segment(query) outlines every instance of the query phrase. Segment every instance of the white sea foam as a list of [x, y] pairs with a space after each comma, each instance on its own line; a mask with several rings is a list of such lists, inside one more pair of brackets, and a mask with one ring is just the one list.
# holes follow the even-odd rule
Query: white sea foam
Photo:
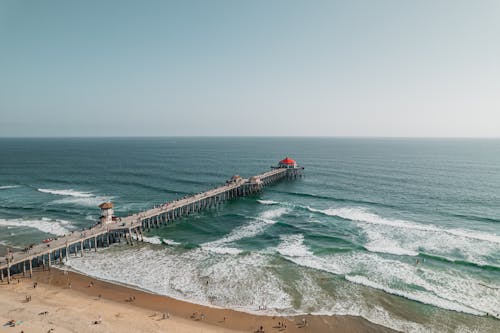
[[75, 205], [89, 207], [95, 207], [102, 203], [102, 202], [111, 200], [113, 197], [105, 196], [98, 196], [90, 192], [78, 191], [71, 189], [45, 189], [41, 188], [37, 191], [59, 196], [63, 197], [53, 201], [48, 204], [51, 205]]
[[363, 228], [364, 232], [368, 239], [368, 242], [364, 246], [368, 251], [373, 252], [377, 252], [393, 254], [397, 255], [418, 256], [418, 247], [413, 247], [410, 249], [407, 248], [407, 244], [402, 245], [400, 241], [394, 239], [394, 233], [387, 235], [386, 233], [382, 233], [377, 230], [374, 230], [374, 228]]
[[40, 219], [0, 219], [0, 226], [12, 227], [27, 228], [32, 228], [37, 229], [43, 232], [51, 234], [60, 236], [69, 233], [71, 226], [71, 222], [63, 220], [56, 220], [45, 218]]
[[103, 202], [111, 200], [112, 197], [93, 196], [91, 197], [71, 197], [71, 196], [55, 200], [49, 203], [51, 205], [75, 205], [89, 207], [96, 207]]
[[335, 216], [354, 221], [388, 226], [396, 228], [410, 229], [415, 230], [448, 233], [457, 236], [469, 238], [500, 244], [500, 235], [487, 233], [478, 231], [459, 229], [446, 229], [431, 225], [402, 220], [385, 218], [373, 213], [369, 212], [365, 208], [359, 207], [329, 208], [331, 209], [321, 210], [308, 207], [309, 210], [313, 212], [319, 212], [331, 216]]
[[232, 247], [222, 247], [208, 246], [204, 245], [200, 247], [203, 249], [203, 250], [215, 253], [220, 254], [237, 255], [243, 252], [242, 250]]
[[[243, 256], [227, 256], [199, 249], [195, 249], [180, 253], [172, 249], [128, 248], [124, 251], [115, 252], [112, 247], [97, 254], [92, 252], [82, 258], [71, 257], [68, 264], [74, 269], [95, 277], [139, 287], [149, 291], [200, 304], [235, 309], [256, 314], [298, 314], [311, 312], [311, 308], [321, 308], [326, 315], [339, 314], [362, 316], [376, 323], [408, 332], [417, 332], [419, 325], [393, 317], [383, 308], [373, 309], [368, 300], [364, 301], [362, 293], [348, 285], [335, 292], [340, 299], [332, 299], [311, 277], [306, 271], [299, 271], [300, 277], [296, 286], [303, 296], [299, 308], [295, 308], [292, 298], [287, 291], [290, 287], [289, 283], [284, 281], [272, 270], [267, 269], [271, 262], [271, 256], [256, 252]], [[296, 255], [313, 255], [308, 249], [304, 251], [302, 235], [287, 235], [282, 237], [283, 243], [280, 248], [285, 253]], [[265, 306], [267, 311], [258, 310], [258, 306]], [[130, 261], [136, 262], [133, 266], [129, 265]]]
[[45, 193], [62, 196], [68, 196], [84, 198], [88, 198], [94, 196], [92, 193], [88, 192], [77, 191], [72, 189], [47, 189], [39, 188], [38, 191], [44, 193]]
[[[180, 253], [171, 248], [155, 249], [143, 247], [141, 248], [129, 248], [118, 253], [111, 248], [97, 254], [91, 253], [82, 258], [71, 258], [68, 263], [73, 269], [80, 271], [99, 278], [137, 286], [143, 289], [196, 303], [214, 306], [230, 307], [249, 311], [254, 310], [259, 305], [264, 305], [273, 309], [286, 309], [291, 307], [291, 301], [280, 280], [271, 272], [265, 271], [269, 258], [258, 253], [254, 253], [244, 256], [229, 256], [199, 249], [195, 249]], [[132, 267], [128, 264], [132, 261], [136, 263]]]
[[223, 247], [225, 244], [233, 242], [242, 239], [252, 237], [259, 234], [265, 230], [268, 226], [278, 222], [275, 220], [284, 214], [288, 211], [286, 208], [277, 208], [262, 212], [259, 216], [247, 224], [236, 228], [227, 235], [217, 240], [203, 244], [202, 243], [202, 247], [217, 248]]
[[136, 235], [132, 235], [132, 237], [136, 240], [141, 240], [141, 239], [145, 242], [156, 245], [158, 245], [162, 244], [162, 240], [157, 236], [150, 237], [144, 236], [141, 238], [140, 236], [139, 239]]
[[409, 299], [421, 302], [422, 303], [431, 304], [446, 309], [478, 315], [483, 315], [484, 313], [475, 309], [462, 305], [446, 299], [435, 296], [427, 292], [417, 291], [405, 291], [388, 287], [372, 281], [368, 278], [364, 276], [355, 275], [351, 276], [346, 274], [345, 278], [349, 281], [369, 287], [374, 289], [378, 289], [394, 295], [400, 296]]
[[286, 235], [280, 237], [282, 241], [277, 248], [277, 250], [281, 255], [291, 257], [303, 257], [312, 256], [313, 254], [304, 244], [304, 236], [301, 234], [295, 234], [291, 235]]
[[276, 205], [280, 203], [272, 200], [257, 200], [258, 203], [265, 205]]
[[458, 229], [447, 229], [440, 227], [402, 220], [388, 219], [367, 211], [366, 209], [357, 207], [350, 207], [322, 210], [308, 207], [309, 211], [318, 212], [330, 216], [335, 216], [355, 222], [362, 230], [367, 239], [365, 247], [368, 251], [386, 253], [398, 255], [416, 256], [420, 253], [435, 255], [454, 260], [463, 260], [480, 265], [490, 265], [497, 266], [500, 249], [499, 236], [478, 231]]
[[275, 219], [280, 217], [288, 212], [288, 208], [280, 207], [282, 208], [278, 208], [262, 212], [259, 216], [258, 219], [262, 220], [268, 223], [272, 224], [276, 223]]
[[182, 244], [179, 242], [173, 241], [175, 240], [166, 239], [162, 239], [162, 242], [167, 245], [172, 246], [177, 246]]
[[17, 188], [20, 186], [18, 185], [3, 185], [5, 186], [0, 186], [0, 190], [4, 190], [9, 189]]
[[[347, 280], [373, 288], [382, 290], [391, 294], [450, 310], [478, 315], [486, 313], [493, 313], [495, 309], [500, 307], [500, 286], [496, 284], [492, 287], [486, 287], [474, 276], [450, 270], [444, 271], [435, 271], [422, 266], [412, 265], [395, 260], [383, 258], [374, 253], [345, 253], [323, 257], [316, 256], [305, 246], [301, 235], [291, 235], [282, 237], [282, 242], [277, 249], [279, 253], [289, 260], [299, 265], [340, 275], [345, 275]], [[420, 286], [419, 290], [405, 286]]]
[[[477, 314], [497, 308], [499, 304], [499, 291], [481, 286], [473, 276], [458, 274], [454, 271], [434, 272], [423, 267], [383, 258], [374, 253], [344, 253], [321, 257], [314, 254], [304, 242], [304, 236], [300, 234], [282, 235], [276, 250], [283, 256], [299, 265], [346, 276], [347, 283], [331, 294], [316, 280], [317, 274], [308, 269], [296, 269], [297, 283], [282, 280], [279, 270], [271, 269], [274, 265], [272, 253], [250, 252], [244, 256], [199, 248], [187, 250], [176, 247], [111, 247], [97, 254], [91, 253], [82, 258], [70, 258], [69, 265], [73, 268], [99, 278], [132, 285], [157, 293], [205, 305], [230, 308], [258, 314], [278, 313], [283, 314], [297, 314], [310, 312], [324, 314], [360, 315], [371, 321], [400, 331], [411, 332], [430, 331], [422, 325], [410, 322], [373, 303], [373, 299], [366, 297], [366, 287], [451, 310]], [[299, 304], [290, 294], [290, 288], [296, 288], [301, 297]], [[267, 306], [268, 311], [257, 311], [259, 305]], [[404, 287], [411, 285], [419, 288]]]

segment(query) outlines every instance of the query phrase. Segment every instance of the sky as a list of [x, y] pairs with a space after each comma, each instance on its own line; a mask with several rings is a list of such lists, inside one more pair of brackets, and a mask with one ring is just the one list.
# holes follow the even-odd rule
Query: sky
[[94, 1], [0, 0], [0, 137], [91, 136], [362, 136], [401, 137], [500, 137], [500, 0], [425, 0], [263, 1], [190, 1]]

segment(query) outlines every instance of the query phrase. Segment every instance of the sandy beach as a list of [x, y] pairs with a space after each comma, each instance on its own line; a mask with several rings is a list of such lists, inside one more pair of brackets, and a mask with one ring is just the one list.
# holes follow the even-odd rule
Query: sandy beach
[[[3, 326], [2, 330], [6, 332], [178, 332], [216, 332], [220, 333], [239, 332], [256, 332], [262, 327], [264, 332], [395, 332], [389, 329], [373, 324], [361, 318], [346, 316], [310, 316], [281, 317], [259, 316], [231, 310], [206, 307], [98, 280], [80, 274], [53, 269], [49, 271], [36, 271], [32, 279], [16, 276], [11, 284], [2, 283], [0, 287], [0, 324], [3, 325], [12, 320], [16, 323], [15, 327]], [[303, 325], [304, 318], [307, 325]]]

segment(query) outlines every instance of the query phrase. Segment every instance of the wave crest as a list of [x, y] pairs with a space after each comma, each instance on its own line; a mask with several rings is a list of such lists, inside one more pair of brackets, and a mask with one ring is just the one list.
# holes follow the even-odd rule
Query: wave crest
[[40, 220], [26, 219], [11, 219], [13, 220], [0, 219], [0, 226], [10, 227], [31, 228], [37, 229], [45, 233], [61, 236], [69, 233], [71, 226], [71, 222], [64, 220], [58, 220], [46, 218], [41, 218]]
[[18, 185], [2, 185], [4, 186], [0, 186], [0, 190], [12, 189], [17, 188], [20, 186]]
[[211, 242], [205, 243], [200, 246], [203, 248], [223, 248], [228, 249], [224, 245], [237, 241], [241, 239], [253, 237], [259, 234], [265, 230], [268, 226], [277, 223], [276, 219], [283, 215], [288, 211], [286, 208], [278, 208], [262, 212], [259, 216], [249, 223], [245, 225], [233, 229], [230, 233], [223, 237], [217, 240]]
[[63, 196], [67, 196], [85, 198], [89, 198], [94, 196], [92, 193], [88, 192], [77, 191], [72, 189], [47, 189], [39, 188], [38, 191], [44, 193]]
[[411, 229], [415, 230], [448, 233], [457, 236], [463, 237], [500, 244], [500, 235], [486, 233], [478, 231], [459, 229], [445, 229], [432, 225], [422, 224], [404, 220], [391, 219], [385, 218], [373, 213], [367, 211], [365, 208], [359, 207], [332, 208], [324, 210], [316, 209], [309, 207], [307, 208], [312, 212], [318, 212], [330, 216], [334, 216], [349, 220], [387, 226], [398, 228]]
[[257, 200], [258, 203], [265, 205], [276, 205], [280, 203], [272, 200]]

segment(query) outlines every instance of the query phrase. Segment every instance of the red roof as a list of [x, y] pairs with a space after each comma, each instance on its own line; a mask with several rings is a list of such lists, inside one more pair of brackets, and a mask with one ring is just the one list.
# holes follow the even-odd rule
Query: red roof
[[287, 157], [279, 162], [281, 163], [279, 164], [283, 164], [290, 165], [296, 164], [296, 161], [288, 157]]

